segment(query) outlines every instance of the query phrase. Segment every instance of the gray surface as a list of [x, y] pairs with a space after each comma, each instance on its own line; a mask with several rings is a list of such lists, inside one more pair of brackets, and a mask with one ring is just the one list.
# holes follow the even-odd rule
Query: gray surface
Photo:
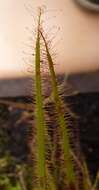
[[25, 96], [30, 94], [29, 89], [29, 87], [31, 83], [30, 84], [30, 79], [28, 78], [18, 78], [14, 79], [4, 79], [0, 80], [0, 97], [12, 97], [21, 96]]
[[[65, 86], [66, 90], [70, 86], [71, 94], [75, 92], [87, 93], [88, 92], [99, 92], [99, 73], [98, 71], [96, 72], [80, 74], [74, 74], [69, 76], [65, 82]], [[4, 79], [0, 80], [0, 97], [8, 97], [25, 96], [30, 96], [33, 88], [31, 84], [30, 78], [27, 78], [23, 77], [25, 78], [9, 79]], [[45, 93], [49, 94], [50, 88], [48, 86], [49, 83], [47, 79], [46, 81], [47, 89], [46, 91], [48, 91]], [[63, 77], [60, 77], [60, 81], [62, 79]]]
[[78, 91], [79, 92], [83, 93], [92, 92], [99, 92], [99, 72], [97, 71], [98, 72], [85, 73], [79, 74], [75, 74], [68, 77], [68, 79], [67, 83], [71, 85], [73, 89]]

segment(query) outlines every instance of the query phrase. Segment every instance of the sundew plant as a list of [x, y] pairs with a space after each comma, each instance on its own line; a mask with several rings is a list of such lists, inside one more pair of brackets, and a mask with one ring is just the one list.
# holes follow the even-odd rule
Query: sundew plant
[[[45, 36], [44, 28], [42, 28], [42, 9], [40, 8], [39, 10], [38, 23], [36, 35], [35, 54], [35, 139], [36, 143], [35, 152], [35, 164], [34, 168], [35, 172], [35, 176], [33, 176], [33, 189], [36, 190], [81, 190], [79, 189], [86, 190], [93, 190], [97, 189], [98, 174], [94, 185], [92, 185], [89, 174], [88, 169], [83, 158], [82, 160], [82, 164], [79, 160], [75, 152], [72, 148], [70, 138], [71, 140], [71, 134], [68, 128], [68, 118], [65, 117], [65, 105], [59, 93], [56, 74], [55, 75], [54, 63], [53, 59], [51, 55], [49, 45]], [[43, 58], [42, 53], [42, 48], [45, 49], [46, 63], [44, 60], [44, 67], [48, 67], [49, 72], [50, 76], [52, 91], [52, 95], [54, 107], [54, 112], [56, 120], [57, 126], [54, 130], [50, 131], [48, 123], [46, 119], [46, 111], [44, 106], [44, 102], [42, 82], [42, 62]], [[77, 175], [77, 171], [75, 170], [80, 170], [81, 174], [81, 177]], [[51, 135], [56, 139], [52, 140]], [[74, 163], [78, 166], [76, 167]]]
[[[67, 182], [67, 187], [70, 189], [77, 189], [76, 187], [75, 178], [75, 174], [73, 169], [73, 165], [70, 152], [70, 147], [68, 131], [66, 127], [66, 123], [65, 121], [63, 105], [58, 93], [57, 83], [54, 68], [54, 64], [51, 56], [49, 50], [47, 43], [42, 31], [41, 26], [41, 19], [42, 13], [40, 8], [39, 15], [37, 33], [36, 45], [35, 52], [35, 73], [36, 93], [36, 110], [35, 115], [36, 121], [37, 141], [37, 164], [38, 184], [38, 188], [44, 190], [42, 189], [46, 189], [48, 185], [48, 189], [50, 184], [53, 184], [53, 182], [51, 182], [48, 184], [47, 179], [50, 172], [48, 168], [47, 169], [46, 158], [46, 144], [47, 144], [45, 140], [46, 130], [45, 128], [47, 127], [45, 123], [44, 113], [43, 104], [42, 90], [41, 69], [41, 53], [40, 39], [42, 38], [44, 42], [45, 46], [46, 54], [46, 58], [48, 62], [49, 68], [52, 84], [52, 89], [55, 106], [56, 111], [58, 114], [58, 119], [60, 134], [62, 141], [62, 151], [64, 155], [64, 165], [66, 172]], [[54, 177], [52, 175], [52, 177], [54, 181]], [[54, 185], [52, 186], [58, 186], [56, 185], [58, 184]]]
[[[57, 77], [54, 66], [55, 64], [51, 50], [50, 35], [46, 35], [45, 29], [43, 25], [43, 15], [45, 12], [39, 7], [35, 37], [35, 39], [33, 35], [33, 44], [34, 48], [32, 50], [34, 57], [34, 61], [32, 61], [32, 67], [35, 71], [32, 76], [34, 84], [32, 89], [35, 99], [35, 106], [34, 101], [30, 103], [15, 102], [11, 101], [4, 100], [0, 100], [0, 104], [3, 104], [7, 106], [12, 106], [13, 108], [17, 108], [21, 110], [25, 110], [28, 112], [28, 116], [32, 118], [33, 122], [31, 125], [32, 130], [29, 139], [30, 150], [29, 155], [29, 164], [24, 165], [19, 165], [11, 158], [8, 155], [6, 159], [0, 159], [0, 168], [7, 167], [5, 166], [10, 163], [12, 166], [14, 161], [15, 169], [15, 174], [14, 179], [16, 180], [16, 184], [17, 185], [13, 186], [10, 181], [11, 176], [7, 176], [5, 173], [0, 176], [0, 188], [7, 190], [99, 190], [99, 172], [97, 172], [96, 179], [92, 182], [90, 174], [84, 156], [81, 151], [76, 148], [78, 148], [77, 143], [79, 143], [78, 140], [74, 139], [74, 132], [73, 127], [74, 123], [71, 124], [71, 114], [76, 115], [71, 112], [63, 98], [63, 96], [66, 96], [66, 90], [62, 90], [63, 85], [60, 87], [57, 81]], [[44, 88], [49, 87], [45, 85], [44, 79], [49, 80], [51, 89], [51, 94], [46, 99], [46, 90], [44, 93]], [[43, 68], [46, 68], [48, 73], [44, 75]], [[78, 119], [78, 117], [75, 118]]]

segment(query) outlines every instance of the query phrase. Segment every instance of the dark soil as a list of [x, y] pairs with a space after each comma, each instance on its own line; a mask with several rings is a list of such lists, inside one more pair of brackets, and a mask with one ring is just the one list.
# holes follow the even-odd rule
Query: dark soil
[[[96, 175], [97, 170], [99, 170], [99, 93], [89, 93], [85, 94], [77, 94], [79, 95], [65, 97], [65, 102], [67, 102], [72, 112], [76, 113], [77, 117], [77, 118], [72, 119], [73, 123], [72, 126], [77, 127], [79, 130], [81, 147], [85, 157], [88, 163], [88, 166], [92, 175]], [[0, 158], [4, 157], [5, 155], [9, 153], [15, 158], [17, 163], [26, 162], [28, 161], [28, 159], [30, 152], [28, 144], [29, 136], [31, 132], [32, 120], [32, 119], [31, 115], [29, 111], [23, 109], [13, 108], [14, 107], [9, 105], [0, 104]], [[31, 102], [27, 100], [27, 98], [20, 97], [18, 98], [10, 99], [11, 102], [11, 100], [15, 102], [15, 101], [22, 102], [26, 103], [26, 102], [30, 103]]]
[[99, 169], [99, 93], [89, 93], [85, 94], [80, 94], [76, 96], [66, 97], [65, 100], [70, 104], [72, 109], [79, 117], [78, 121], [77, 121], [80, 134], [80, 137], [81, 147], [87, 161], [90, 172], [94, 175], [96, 175], [96, 173]]

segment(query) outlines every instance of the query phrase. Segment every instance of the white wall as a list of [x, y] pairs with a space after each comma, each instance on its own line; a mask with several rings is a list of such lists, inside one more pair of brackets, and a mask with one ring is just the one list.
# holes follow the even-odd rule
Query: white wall
[[[53, 39], [52, 44], [57, 44], [53, 52], [57, 54], [56, 58], [57, 72], [70, 72], [79, 71], [94, 70], [99, 68], [99, 14], [96, 15], [88, 12], [81, 9], [75, 4], [73, 0], [28, 0], [28, 4], [26, 0], [0, 0], [0, 49], [1, 53], [0, 58], [0, 77], [5, 77], [5, 75], [25, 74], [26, 66], [22, 58], [26, 58], [26, 55], [22, 55], [22, 51], [28, 49], [22, 44], [29, 42], [29, 31], [25, 32], [25, 27], [33, 28], [34, 31], [33, 23], [36, 24], [32, 18], [29, 12], [25, 9], [24, 3], [28, 8], [31, 4], [33, 12], [33, 16], [37, 14], [37, 7], [40, 6], [45, 5], [48, 12], [45, 11], [44, 22], [45, 27], [45, 31], [51, 31], [47, 34], [49, 34], [50, 38], [54, 35], [55, 38]], [[56, 35], [56, 32], [59, 27], [60, 29]], [[54, 28], [51, 30], [49, 30], [52, 26]]]

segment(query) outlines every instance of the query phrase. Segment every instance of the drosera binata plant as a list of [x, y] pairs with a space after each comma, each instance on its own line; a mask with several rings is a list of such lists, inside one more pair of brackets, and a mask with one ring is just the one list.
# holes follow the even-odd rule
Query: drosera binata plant
[[49, 172], [47, 173], [46, 164], [46, 153], [45, 130], [46, 127], [44, 113], [43, 105], [42, 90], [41, 70], [41, 57], [40, 51], [41, 53], [40, 39], [42, 38], [44, 42], [47, 59], [49, 67], [50, 75], [52, 83], [52, 89], [54, 100], [55, 105], [57, 114], [58, 114], [58, 118], [57, 119], [59, 123], [60, 131], [62, 142], [62, 148], [64, 156], [64, 166], [66, 170], [66, 174], [67, 182], [66, 180], [67, 186], [67, 188], [70, 190], [77, 190], [78, 188], [74, 170], [73, 165], [72, 159], [70, 151], [71, 149], [69, 139], [69, 135], [68, 131], [66, 127], [67, 124], [66, 124], [63, 106], [63, 104], [60, 97], [59, 97], [57, 84], [56, 77], [54, 69], [54, 65], [49, 49], [48, 45], [41, 28], [41, 19], [42, 11], [40, 7], [39, 12], [39, 17], [38, 22], [37, 35], [35, 53], [35, 74], [36, 94], [36, 105], [35, 110], [36, 108], [35, 115], [36, 120], [37, 140], [37, 172], [38, 176], [39, 188], [37, 188], [43, 190], [47, 189], [47, 180], [46, 176]]
[[[54, 64], [53, 59], [51, 55], [50, 50], [48, 43], [44, 34], [44, 31], [41, 24], [42, 9], [40, 7], [39, 11], [39, 15], [37, 33], [36, 43], [35, 54], [35, 73], [36, 95], [36, 109], [35, 116], [36, 120], [37, 140], [37, 164], [38, 184], [39, 184], [36, 190], [46, 190], [44, 189], [53, 190], [60, 190], [60, 187], [58, 185], [59, 178], [58, 180], [57, 175], [55, 172], [55, 166], [57, 169], [57, 165], [54, 159], [53, 154], [53, 150], [55, 154], [56, 148], [57, 148], [56, 143], [53, 149], [51, 140], [50, 136], [48, 133], [48, 126], [46, 120], [46, 115], [44, 107], [44, 101], [42, 93], [41, 67], [42, 66], [41, 51], [42, 49], [41, 40], [43, 40], [45, 51], [46, 56], [46, 60], [45, 64], [48, 64], [48, 67], [50, 75], [52, 90], [53, 101], [57, 115], [58, 131], [59, 138], [61, 147], [61, 152], [62, 164], [64, 165], [58, 165], [58, 171], [60, 170], [61, 177], [64, 178], [63, 181], [65, 180], [65, 187], [62, 183], [61, 185], [61, 189], [64, 190], [80, 190], [81, 188], [79, 184], [79, 179], [76, 173], [74, 165], [74, 160], [78, 166], [78, 167], [82, 174], [82, 190], [96, 190], [96, 188], [98, 181], [98, 177], [96, 178], [95, 183], [96, 184], [92, 185], [87, 166], [84, 160], [82, 164], [79, 160], [72, 149], [70, 138], [70, 133], [68, 129], [68, 122], [66, 117], [65, 116], [64, 102], [60, 96], [59, 94], [57, 80], [54, 68]], [[50, 166], [54, 164], [54, 168], [49, 168], [46, 155], [47, 155], [48, 148], [45, 146], [49, 146], [50, 152], [50, 158], [53, 158], [52, 162]], [[54, 129], [53, 133], [58, 133]], [[57, 160], [61, 158], [60, 157], [58, 158], [57, 156]], [[57, 140], [54, 142], [58, 143]]]

